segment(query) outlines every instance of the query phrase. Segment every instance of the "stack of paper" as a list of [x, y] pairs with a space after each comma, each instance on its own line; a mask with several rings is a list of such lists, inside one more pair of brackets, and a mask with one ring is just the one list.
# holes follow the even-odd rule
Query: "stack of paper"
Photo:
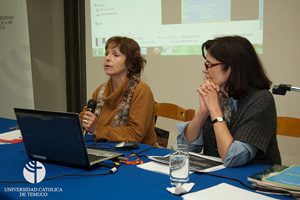
[[265, 191], [269, 193], [273, 193], [277, 194], [288, 195], [292, 194], [296, 197], [300, 197], [300, 166], [294, 165], [288, 168], [280, 165], [273, 165], [273, 166], [267, 169], [255, 174], [248, 177], [248, 181], [252, 183], [258, 190]]

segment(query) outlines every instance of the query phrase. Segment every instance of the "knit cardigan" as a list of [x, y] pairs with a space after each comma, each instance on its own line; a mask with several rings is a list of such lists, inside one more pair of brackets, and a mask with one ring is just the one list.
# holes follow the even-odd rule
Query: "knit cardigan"
[[[245, 97], [238, 100], [238, 106], [237, 111], [232, 111], [231, 123], [228, 128], [234, 139], [255, 146], [259, 150], [253, 161], [256, 162], [270, 165], [277, 164], [281, 164], [281, 159], [276, 137], [277, 121], [276, 109], [274, 99], [271, 93], [267, 90], [259, 90], [249, 86], [248, 93]], [[216, 140], [210, 116], [206, 121], [203, 127], [204, 150], [204, 154], [216, 156], [219, 156], [217, 148]]]
[[[133, 141], [137, 142], [151, 145], [157, 147], [156, 135], [154, 130], [155, 124], [155, 104], [152, 92], [149, 86], [145, 83], [139, 82], [136, 88], [132, 99], [130, 108], [128, 116], [128, 125], [125, 127], [113, 127], [111, 126], [118, 109], [121, 100], [123, 96], [126, 89], [129, 78], [126, 78], [122, 85], [115, 91], [113, 90], [112, 85], [111, 78], [107, 84], [103, 96], [105, 103], [100, 114], [97, 124], [97, 132], [95, 138], [94, 136], [95, 141], [104, 140], [110, 142]], [[97, 100], [98, 95], [103, 85], [103, 84], [94, 91], [92, 98]], [[87, 110], [86, 106], [83, 111], [80, 115], [81, 121], [82, 119], [83, 113]]]

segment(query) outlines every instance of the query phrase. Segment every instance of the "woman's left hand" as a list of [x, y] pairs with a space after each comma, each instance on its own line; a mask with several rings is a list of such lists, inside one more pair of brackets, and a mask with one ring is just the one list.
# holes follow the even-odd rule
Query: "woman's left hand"
[[202, 97], [205, 104], [210, 113], [216, 109], [219, 109], [220, 107], [220, 100], [222, 93], [220, 93], [220, 87], [212, 82], [206, 79], [204, 83], [202, 84], [198, 90], [198, 91]]
[[92, 135], [96, 135], [97, 129], [97, 117], [92, 112], [88, 111], [86, 111], [83, 116], [82, 119], [82, 127], [88, 132], [94, 134]]

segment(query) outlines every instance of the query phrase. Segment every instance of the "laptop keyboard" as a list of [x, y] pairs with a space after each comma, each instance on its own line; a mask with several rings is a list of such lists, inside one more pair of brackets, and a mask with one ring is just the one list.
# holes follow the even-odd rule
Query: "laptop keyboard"
[[98, 155], [92, 154], [88, 154], [88, 155], [90, 162], [92, 162], [107, 158], [109, 157], [105, 155]]

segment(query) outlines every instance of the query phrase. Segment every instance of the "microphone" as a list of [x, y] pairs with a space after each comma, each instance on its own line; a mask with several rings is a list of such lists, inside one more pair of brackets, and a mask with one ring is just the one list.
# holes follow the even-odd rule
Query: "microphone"
[[281, 84], [278, 86], [279, 85], [274, 85], [272, 91], [273, 94], [281, 95], [285, 95], [287, 91], [293, 91], [300, 92], [300, 88], [291, 86], [290, 84]]
[[[97, 103], [94, 99], [90, 99], [87, 104], [87, 111], [89, 111], [93, 113], [94, 113], [95, 109], [97, 105]], [[88, 131], [84, 130], [84, 136], [88, 133], [86, 132]]]
[[95, 109], [97, 105], [97, 103], [94, 99], [90, 99], [87, 104], [87, 111], [89, 111], [93, 113], [94, 113]]

